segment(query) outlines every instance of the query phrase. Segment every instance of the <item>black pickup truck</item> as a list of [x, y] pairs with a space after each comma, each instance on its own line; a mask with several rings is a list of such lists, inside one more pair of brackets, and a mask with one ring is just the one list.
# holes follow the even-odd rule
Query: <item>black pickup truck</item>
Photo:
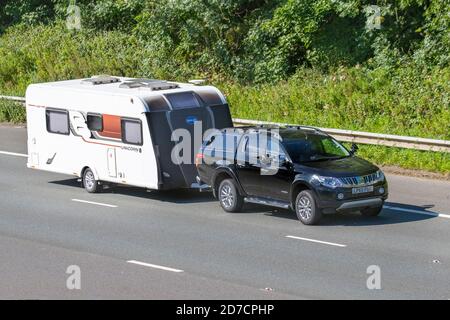
[[348, 211], [358, 211], [367, 216], [378, 216], [388, 195], [388, 186], [384, 175], [380, 169], [371, 163], [356, 156], [357, 146], [353, 145], [350, 151], [330, 136], [315, 127], [297, 127], [275, 128], [254, 127], [225, 129], [209, 134], [196, 157], [196, 164], [198, 172], [197, 183], [210, 186], [224, 211], [233, 212], [241, 210], [244, 202], [257, 203], [294, 210], [302, 223], [309, 225], [316, 224], [324, 214]]

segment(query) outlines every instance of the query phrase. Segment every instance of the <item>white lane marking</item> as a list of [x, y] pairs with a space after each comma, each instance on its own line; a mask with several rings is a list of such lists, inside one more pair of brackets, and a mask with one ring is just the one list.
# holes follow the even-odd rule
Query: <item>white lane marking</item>
[[0, 154], [12, 156], [21, 157], [26, 157], [27, 159], [28, 155], [27, 154], [15, 153], [14, 152], [0, 151]]
[[158, 265], [152, 264], [147, 263], [134, 260], [130, 260], [126, 262], [129, 263], [147, 267], [163, 270], [173, 272], [180, 273], [185, 271], [178, 269], [176, 269], [172, 268]]
[[341, 247], [347, 247], [347, 245], [335, 243], [323, 241], [312, 239], [300, 237], [289, 235], [287, 235], [286, 238], [290, 238], [293, 239], [307, 241], [322, 244], [334, 246]]
[[407, 212], [414, 213], [431, 216], [445, 218], [450, 219], [450, 215], [446, 214], [442, 214], [438, 213], [430, 212], [423, 211], [411, 209], [396, 207], [384, 205], [383, 208], [389, 209], [392, 210]]
[[83, 200], [77, 199], [72, 199], [72, 201], [77, 202], [83, 203], [96, 205], [101, 206], [113, 208], [117, 208], [119, 206], [113, 205], [102, 203], [95, 202]]

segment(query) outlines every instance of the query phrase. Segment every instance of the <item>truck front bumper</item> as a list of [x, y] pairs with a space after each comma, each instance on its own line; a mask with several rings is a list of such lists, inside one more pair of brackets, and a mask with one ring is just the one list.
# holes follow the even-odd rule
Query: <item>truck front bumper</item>
[[351, 193], [351, 188], [342, 188], [332, 189], [321, 187], [316, 190], [318, 197], [318, 206], [324, 214], [330, 214], [339, 212], [356, 211], [366, 208], [382, 206], [384, 202], [388, 197], [388, 186], [386, 182], [375, 184], [373, 192], [365, 194], [359, 194], [355, 195]]
[[336, 210], [337, 212], [342, 211], [347, 211], [365, 208], [372, 207], [379, 207], [383, 205], [383, 200], [380, 196], [380, 198], [376, 198], [359, 200], [346, 202], [342, 203]]

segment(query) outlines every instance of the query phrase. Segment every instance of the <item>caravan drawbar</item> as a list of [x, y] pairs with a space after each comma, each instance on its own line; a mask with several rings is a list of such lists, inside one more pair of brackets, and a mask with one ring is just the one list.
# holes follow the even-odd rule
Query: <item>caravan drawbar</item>
[[147, 79], [142, 79], [106, 76], [97, 76], [87, 79], [71, 80], [29, 85], [26, 94], [26, 102], [28, 137], [28, 167], [35, 169], [76, 176], [81, 178], [87, 191], [96, 193], [99, 182], [122, 184], [152, 189], [168, 189], [187, 188], [196, 183], [197, 172], [193, 161], [198, 146], [191, 142], [190, 161], [178, 164], [171, 160], [171, 155], [176, 142], [172, 140], [172, 133], [178, 129], [185, 129], [193, 138], [200, 122], [202, 137], [206, 130], [215, 128], [220, 129], [233, 126], [228, 104], [224, 96], [216, 87]]

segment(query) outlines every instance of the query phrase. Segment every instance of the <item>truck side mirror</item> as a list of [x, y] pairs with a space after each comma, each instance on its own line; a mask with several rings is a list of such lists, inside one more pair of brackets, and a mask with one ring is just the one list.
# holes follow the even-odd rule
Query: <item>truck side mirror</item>
[[352, 155], [356, 154], [359, 148], [356, 143], [352, 143], [350, 152]]

